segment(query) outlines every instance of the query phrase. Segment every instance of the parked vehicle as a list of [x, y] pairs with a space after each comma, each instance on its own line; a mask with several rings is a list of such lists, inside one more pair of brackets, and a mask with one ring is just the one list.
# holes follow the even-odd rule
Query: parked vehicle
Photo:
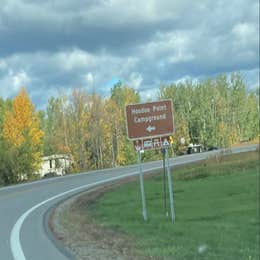
[[60, 176], [55, 172], [49, 172], [45, 174], [44, 174], [43, 178], [47, 178]]
[[218, 147], [213, 146], [209, 146], [211, 147], [208, 147], [207, 151], [219, 150], [218, 149]]
[[198, 153], [203, 152], [203, 149], [201, 144], [195, 144], [191, 143], [188, 145], [187, 154]]

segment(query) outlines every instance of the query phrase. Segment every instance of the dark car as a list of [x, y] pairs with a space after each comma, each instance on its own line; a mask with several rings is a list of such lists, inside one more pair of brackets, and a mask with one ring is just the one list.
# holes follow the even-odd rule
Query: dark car
[[58, 176], [56, 172], [50, 172], [46, 173], [43, 177], [44, 178], [57, 177]]
[[209, 146], [211, 147], [208, 147], [207, 151], [219, 150], [218, 149], [218, 147], [213, 146]]

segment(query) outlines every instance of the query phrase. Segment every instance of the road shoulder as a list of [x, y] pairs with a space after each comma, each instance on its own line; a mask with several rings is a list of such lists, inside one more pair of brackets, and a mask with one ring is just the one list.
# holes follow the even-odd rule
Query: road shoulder
[[[52, 236], [59, 250], [61, 250], [65, 252], [69, 259], [73, 259], [88, 260], [100, 260], [104, 259], [108, 260], [117, 259], [141, 259], [136, 253], [131, 245], [132, 242], [130, 237], [123, 233], [109, 229], [104, 228], [95, 224], [89, 213], [89, 206], [105, 193], [118, 187], [118, 186], [130, 181], [136, 180], [136, 177], [131, 177], [116, 183], [98, 187], [72, 197], [58, 204], [55, 208], [51, 210], [48, 219], [48, 227]], [[62, 250], [62, 245], [66, 249]]]

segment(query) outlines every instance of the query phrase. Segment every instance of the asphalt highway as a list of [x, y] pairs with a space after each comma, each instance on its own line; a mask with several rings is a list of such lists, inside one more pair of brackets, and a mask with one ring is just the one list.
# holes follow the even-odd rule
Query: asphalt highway
[[[138, 174], [138, 165], [131, 165], [133, 166], [122, 167], [72, 175], [61, 177], [46, 179], [34, 182], [6, 187], [0, 189], [0, 260], [65, 260], [73, 258], [63, 249], [57, 247], [46, 230], [45, 221], [46, 213], [59, 202], [73, 195], [87, 190], [95, 186], [114, 181], [130, 176]], [[187, 155], [174, 158], [170, 158], [170, 167], [202, 160], [221, 151], [218, 150], [209, 152]], [[142, 164], [143, 172], [149, 174], [151, 171], [162, 168], [162, 161], [156, 161]], [[247, 146], [232, 149], [232, 153], [237, 153], [255, 150], [259, 145]]]

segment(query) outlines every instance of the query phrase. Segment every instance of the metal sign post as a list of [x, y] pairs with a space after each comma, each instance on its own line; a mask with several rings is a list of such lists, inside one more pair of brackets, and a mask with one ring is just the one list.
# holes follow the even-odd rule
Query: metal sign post
[[168, 217], [168, 213], [166, 201], [167, 199], [166, 184], [166, 170], [165, 157], [166, 149], [164, 148], [162, 148], [163, 160], [163, 203], [165, 216]]
[[165, 148], [166, 152], [167, 169], [168, 183], [169, 192], [170, 202], [171, 218], [172, 223], [176, 222], [175, 221], [174, 203], [173, 194], [172, 183], [170, 169], [169, 161], [168, 148]]
[[146, 204], [145, 198], [144, 185], [142, 169], [141, 158], [141, 150], [140, 150], [136, 153], [138, 154], [138, 158], [139, 172], [140, 182], [141, 192], [142, 200], [143, 216], [144, 220], [147, 221], [147, 217]]

